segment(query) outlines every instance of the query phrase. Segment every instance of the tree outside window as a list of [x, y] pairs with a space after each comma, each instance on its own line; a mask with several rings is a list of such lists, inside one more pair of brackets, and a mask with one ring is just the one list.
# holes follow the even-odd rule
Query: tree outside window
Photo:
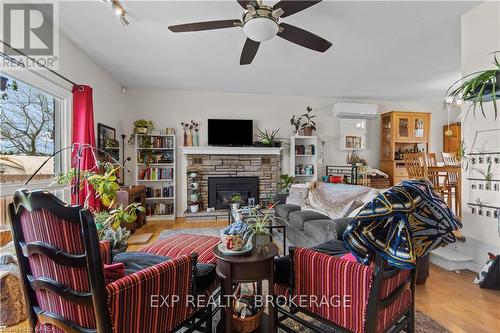
[[[8, 78], [5, 90], [1, 92], [0, 109], [0, 171], [1, 183], [13, 183], [23, 181], [39, 167], [47, 157], [54, 153], [55, 145], [55, 117], [56, 101], [54, 97], [37, 88], [16, 80]], [[52, 159], [41, 171], [37, 179], [43, 179], [52, 178], [54, 173], [54, 162]]]

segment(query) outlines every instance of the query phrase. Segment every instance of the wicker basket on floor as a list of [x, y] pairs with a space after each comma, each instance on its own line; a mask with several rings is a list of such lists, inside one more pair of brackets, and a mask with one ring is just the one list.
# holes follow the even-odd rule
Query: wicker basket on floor
[[[232, 323], [233, 331], [241, 333], [249, 333], [254, 331], [260, 326], [263, 309], [264, 308], [260, 308], [256, 314], [252, 316], [243, 318], [237, 315], [233, 312]], [[241, 285], [238, 286], [235, 292], [235, 299], [240, 298], [251, 298], [255, 297], [255, 286], [256, 285], [252, 284], [253, 288], [253, 294], [241, 294]], [[234, 302], [233, 307], [234, 309]]]

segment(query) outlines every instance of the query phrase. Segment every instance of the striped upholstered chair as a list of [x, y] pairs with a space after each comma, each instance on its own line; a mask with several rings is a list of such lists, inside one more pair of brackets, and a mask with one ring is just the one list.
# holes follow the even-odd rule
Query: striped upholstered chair
[[[37, 332], [106, 333], [172, 332], [189, 323], [188, 333], [200, 327], [209, 315], [205, 308], [195, 309], [187, 305], [185, 301], [194, 291], [193, 280], [193, 273], [196, 263], [196, 255], [184, 255], [139, 271], [105, 285], [103, 263], [109, 263], [109, 243], [99, 243], [92, 213], [77, 206], [68, 206], [51, 194], [43, 191], [17, 191], [9, 207], [12, 220], [13, 235], [22, 279], [29, 309], [29, 323], [32, 330]], [[170, 303], [164, 306], [161, 300], [174, 295], [178, 296], [180, 301]], [[152, 298], [153, 294], [158, 298], [156, 304]]]
[[[414, 332], [414, 301], [415, 270], [404, 270], [387, 266], [386, 261], [377, 254], [371, 265], [366, 265], [342, 258], [304, 248], [289, 248], [290, 253], [292, 274], [290, 283], [276, 284], [274, 290], [278, 301], [279, 327], [288, 332], [294, 332], [289, 326], [282, 322], [289, 317], [316, 332], [329, 332], [333, 331], [342, 332], [370, 333], [391, 331], [398, 332], [404, 328], [408, 333]], [[320, 323], [304, 319], [304, 315], [314, 319]], [[301, 312], [303, 316], [296, 316]], [[294, 300], [292, 305], [289, 300]]]

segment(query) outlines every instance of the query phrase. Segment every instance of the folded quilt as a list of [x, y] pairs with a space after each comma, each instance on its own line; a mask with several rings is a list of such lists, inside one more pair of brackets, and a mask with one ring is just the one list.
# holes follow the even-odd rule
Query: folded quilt
[[434, 190], [431, 183], [426, 180], [409, 180], [404, 181], [381, 194], [365, 205], [349, 225], [344, 234], [344, 241], [353, 254], [363, 263], [368, 264], [375, 252], [385, 257], [392, 266], [403, 268], [412, 268], [416, 266], [417, 258], [424, 256], [437, 247], [446, 245], [455, 241], [453, 231], [462, 227], [461, 223], [444, 201]]
[[370, 200], [379, 192], [369, 187], [355, 185], [326, 183], [320, 182], [315, 182], [310, 186], [308, 196], [301, 208], [303, 210], [308, 210], [318, 212], [326, 215], [333, 220], [347, 216], [351, 211], [363, 205], [366, 201], [366, 197], [371, 195]]

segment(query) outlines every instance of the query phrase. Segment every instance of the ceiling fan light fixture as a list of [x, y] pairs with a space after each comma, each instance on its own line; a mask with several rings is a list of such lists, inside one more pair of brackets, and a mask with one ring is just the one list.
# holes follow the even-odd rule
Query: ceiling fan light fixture
[[254, 41], [259, 42], [263, 42], [268, 40], [274, 37], [278, 32], [279, 28], [277, 22], [271, 18], [267, 17], [258, 16], [250, 19], [244, 23], [243, 27], [243, 31], [246, 36]]

